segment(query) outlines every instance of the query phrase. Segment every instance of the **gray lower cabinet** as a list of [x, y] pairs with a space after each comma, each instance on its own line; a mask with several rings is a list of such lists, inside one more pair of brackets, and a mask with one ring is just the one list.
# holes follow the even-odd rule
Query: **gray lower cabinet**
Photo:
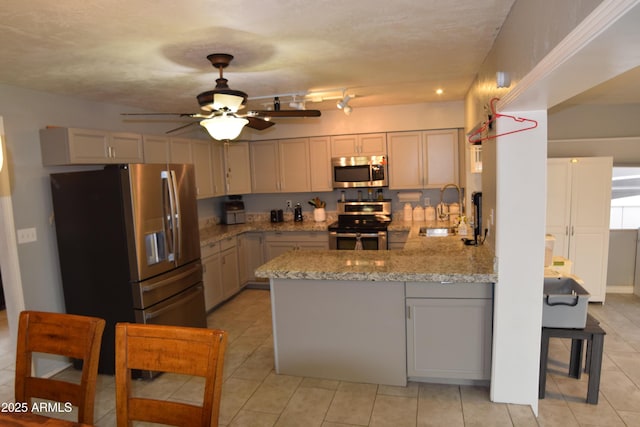
[[306, 232], [300, 231], [295, 231], [291, 232], [265, 232], [265, 262], [270, 260], [290, 250], [329, 250], [328, 233], [325, 231], [310, 231]]
[[408, 231], [388, 231], [388, 250], [399, 250], [403, 249], [407, 241], [409, 233]]
[[203, 268], [203, 279], [205, 303], [205, 309], [208, 311], [224, 300], [222, 285], [222, 278], [220, 268], [220, 245], [218, 241], [201, 247], [202, 262]]
[[264, 263], [264, 257], [263, 232], [246, 232], [238, 235], [238, 256], [239, 266], [240, 284], [243, 285], [249, 282], [263, 282], [268, 281], [265, 279], [257, 279], [255, 276], [255, 269]]
[[212, 243], [201, 247], [201, 251], [203, 268], [203, 279], [205, 299], [205, 307], [207, 311], [211, 309], [223, 301], [236, 294], [240, 289], [238, 254], [236, 241], [236, 237], [231, 237], [218, 242]]
[[409, 378], [418, 380], [445, 379], [454, 382], [461, 381], [490, 380], [492, 332], [492, 284], [458, 283], [419, 283], [407, 282], [406, 287], [407, 372]]

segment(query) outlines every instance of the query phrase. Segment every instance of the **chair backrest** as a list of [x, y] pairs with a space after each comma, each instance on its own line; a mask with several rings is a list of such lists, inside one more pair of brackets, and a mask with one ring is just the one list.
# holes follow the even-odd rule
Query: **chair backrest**
[[[94, 402], [101, 340], [105, 325], [105, 320], [99, 318], [69, 314], [32, 311], [20, 312], [17, 342], [15, 382], [15, 402], [28, 402], [31, 409], [31, 398], [39, 398], [64, 403], [69, 402], [78, 408], [78, 421], [82, 423], [93, 424], [94, 412]], [[32, 353], [44, 353], [69, 357], [82, 360], [82, 370], [80, 383], [73, 383], [57, 379], [36, 377], [32, 375]]]
[[[217, 426], [223, 377], [223, 363], [228, 334], [224, 331], [201, 328], [140, 324], [118, 323], [116, 327], [116, 407], [118, 427], [130, 427], [133, 420], [152, 422], [177, 426], [204, 427]], [[201, 377], [205, 377], [204, 395], [201, 407], [193, 404], [133, 396], [131, 386], [131, 370], [146, 370], [160, 372], [168, 372]]]

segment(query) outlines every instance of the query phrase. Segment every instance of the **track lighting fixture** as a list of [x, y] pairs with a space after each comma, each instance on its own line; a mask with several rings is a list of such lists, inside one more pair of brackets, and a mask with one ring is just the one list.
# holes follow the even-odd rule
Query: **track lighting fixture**
[[348, 105], [348, 103], [353, 97], [354, 99], [354, 95], [349, 95], [344, 93], [344, 90], [343, 92], [343, 97], [340, 101], [339, 99], [336, 105], [338, 107], [336, 108], [343, 110], [346, 115], [350, 115], [352, 111], [352, 107]]
[[293, 95], [292, 100], [289, 104], [289, 107], [292, 108], [299, 110], [305, 110], [306, 108], [305, 101], [297, 101], [296, 96], [297, 95]]

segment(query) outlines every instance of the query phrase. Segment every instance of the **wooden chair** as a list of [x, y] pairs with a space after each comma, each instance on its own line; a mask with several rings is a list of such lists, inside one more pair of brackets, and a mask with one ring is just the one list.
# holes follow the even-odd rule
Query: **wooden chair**
[[[15, 402], [28, 402], [31, 409], [31, 398], [39, 398], [62, 403], [69, 402], [78, 408], [78, 422], [93, 425], [94, 411], [94, 402], [101, 340], [105, 325], [105, 320], [99, 318], [69, 314], [32, 311], [20, 312], [17, 342], [15, 382]], [[73, 383], [51, 378], [32, 377], [32, 356], [33, 352], [60, 355], [83, 361], [80, 383]]]
[[[218, 425], [220, 399], [223, 377], [223, 362], [227, 339], [226, 331], [198, 328], [155, 325], [120, 323], [116, 325], [116, 410], [118, 427], [130, 427], [133, 420], [161, 423], [175, 426], [206, 427]], [[132, 396], [131, 383], [131, 370], [144, 370], [175, 373], [205, 377], [203, 405], [199, 406], [185, 403]]]

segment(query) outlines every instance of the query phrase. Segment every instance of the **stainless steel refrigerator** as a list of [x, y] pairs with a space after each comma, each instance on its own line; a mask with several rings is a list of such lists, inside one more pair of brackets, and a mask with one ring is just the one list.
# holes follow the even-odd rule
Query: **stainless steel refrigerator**
[[128, 322], [207, 327], [202, 280], [194, 169], [192, 165], [174, 164], [127, 164], [106, 166], [103, 170], [52, 174], [50, 177], [59, 257], [66, 309], [68, 313], [96, 316], [106, 320], [100, 359], [99, 372], [111, 374], [115, 371], [115, 323]]

